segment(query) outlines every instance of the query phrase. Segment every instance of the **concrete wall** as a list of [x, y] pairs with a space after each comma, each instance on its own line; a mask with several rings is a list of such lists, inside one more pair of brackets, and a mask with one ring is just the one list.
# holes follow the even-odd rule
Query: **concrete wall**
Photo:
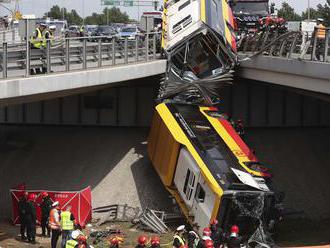
[[[149, 126], [157, 94], [159, 77], [153, 77], [148, 79], [133, 81], [125, 84], [89, 92], [63, 97], [41, 101], [9, 106], [0, 108], [0, 123], [17, 124], [71, 125], [98, 126]], [[230, 114], [235, 119], [242, 119], [247, 127], [285, 127], [330, 126], [330, 103], [319, 99], [297, 93], [287, 88], [275, 86], [245, 79], [236, 79], [233, 85], [223, 89], [220, 93], [222, 101], [219, 105], [221, 110]]]

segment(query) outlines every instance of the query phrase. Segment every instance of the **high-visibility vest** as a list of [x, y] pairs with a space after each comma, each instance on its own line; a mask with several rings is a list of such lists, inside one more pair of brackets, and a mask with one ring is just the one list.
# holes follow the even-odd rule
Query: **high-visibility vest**
[[66, 243], [66, 244], [65, 248], [75, 248], [76, 245], [78, 245], [78, 242], [75, 240], [68, 240]]
[[62, 230], [73, 230], [74, 228], [74, 224], [72, 220], [70, 219], [71, 217], [71, 212], [69, 211], [63, 211], [61, 214], [61, 219], [60, 223], [61, 223]]
[[36, 40], [35, 37], [31, 37], [30, 41], [32, 45], [36, 48], [41, 48], [43, 45], [43, 37], [42, 33], [39, 28], [36, 28]]
[[316, 35], [318, 39], [325, 39], [326, 33], [326, 29], [324, 25], [322, 24], [320, 24], [316, 26], [317, 30], [316, 31]]
[[[50, 211], [49, 222], [49, 227], [52, 229], [60, 229], [60, 227], [57, 223], [56, 220], [56, 216], [57, 214], [58, 216], [58, 211], [58, 210], [54, 208]], [[57, 215], [57, 218], [60, 218], [58, 217]]]
[[173, 237], [173, 241], [176, 239], [178, 239], [180, 243], [180, 247], [181, 246], [185, 245], [185, 242], [183, 238], [178, 235], [174, 235]]

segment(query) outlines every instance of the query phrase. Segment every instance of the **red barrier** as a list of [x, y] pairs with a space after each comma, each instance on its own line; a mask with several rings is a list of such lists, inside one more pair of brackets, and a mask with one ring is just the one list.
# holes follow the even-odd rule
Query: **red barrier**
[[[37, 196], [36, 202], [37, 210], [37, 223], [40, 224], [41, 217], [41, 213], [40, 204], [42, 200], [41, 193], [46, 191], [49, 195], [53, 202], [58, 201], [61, 209], [65, 210], [66, 206], [70, 205], [72, 207], [71, 211], [75, 217], [77, 222], [83, 227], [90, 221], [92, 217], [91, 196], [91, 189], [92, 188], [88, 187], [80, 191], [74, 192], [47, 191], [37, 190], [36, 191], [32, 190], [26, 190], [25, 192], [31, 193], [35, 193]], [[12, 199], [13, 221], [14, 224], [19, 224], [18, 207], [18, 203], [19, 199], [23, 196], [25, 190], [19, 189], [10, 189]]]

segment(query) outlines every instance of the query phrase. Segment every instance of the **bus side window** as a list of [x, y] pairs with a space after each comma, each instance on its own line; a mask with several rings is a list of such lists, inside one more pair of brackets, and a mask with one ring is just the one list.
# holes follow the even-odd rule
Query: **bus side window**
[[200, 203], [203, 203], [205, 200], [205, 192], [204, 190], [198, 182], [195, 196], [195, 200]]
[[187, 200], [189, 201], [191, 198], [195, 183], [195, 176], [188, 168], [186, 175], [185, 181], [183, 189], [183, 191], [185, 195]]

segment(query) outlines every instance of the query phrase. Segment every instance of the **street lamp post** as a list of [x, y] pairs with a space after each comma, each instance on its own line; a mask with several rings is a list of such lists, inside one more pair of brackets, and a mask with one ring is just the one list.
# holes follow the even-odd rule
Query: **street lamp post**
[[83, 27], [85, 24], [85, 1], [83, 0], [82, 1], [83, 15]]
[[310, 19], [310, 0], [308, 0], [308, 22]]

